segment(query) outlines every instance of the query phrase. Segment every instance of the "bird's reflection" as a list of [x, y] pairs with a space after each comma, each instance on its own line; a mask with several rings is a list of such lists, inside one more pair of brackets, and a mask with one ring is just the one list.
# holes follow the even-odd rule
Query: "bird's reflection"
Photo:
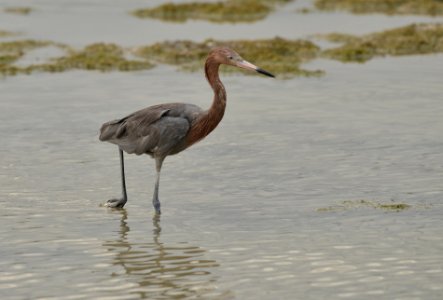
[[[172, 244], [166, 244], [161, 241], [161, 233], [160, 216], [156, 215], [153, 219], [153, 226], [152, 235], [149, 231], [143, 238], [137, 237], [134, 241], [130, 241], [130, 228], [128, 224], [128, 212], [123, 209], [118, 211], [121, 215], [120, 228], [117, 239], [113, 241], [106, 241], [103, 246], [115, 253], [113, 264], [123, 267], [123, 272], [112, 273], [111, 277], [124, 276], [126, 280], [138, 283], [129, 293], [134, 294], [139, 294], [141, 298], [152, 298], [179, 299], [199, 297], [204, 297], [209, 294], [213, 295], [218, 293], [215, 286], [216, 277], [210, 272], [219, 265], [216, 261], [204, 259], [205, 250], [199, 247], [190, 245], [184, 242], [180, 242]], [[152, 243], [145, 240], [152, 238]]]

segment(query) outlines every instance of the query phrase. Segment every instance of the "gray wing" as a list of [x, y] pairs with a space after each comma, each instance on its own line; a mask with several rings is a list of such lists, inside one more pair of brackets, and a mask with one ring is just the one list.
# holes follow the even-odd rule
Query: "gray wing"
[[121, 119], [108, 122], [102, 125], [100, 136], [100, 141], [107, 141], [116, 144], [127, 153], [159, 155], [163, 156], [180, 152], [183, 149], [184, 139], [189, 130], [192, 123], [202, 110], [195, 105], [178, 103], [172, 103], [153, 106], [141, 110]]

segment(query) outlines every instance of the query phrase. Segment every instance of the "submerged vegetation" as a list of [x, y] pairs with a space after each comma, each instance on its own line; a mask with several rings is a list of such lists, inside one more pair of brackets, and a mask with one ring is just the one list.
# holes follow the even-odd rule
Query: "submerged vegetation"
[[[321, 75], [322, 71], [303, 70], [299, 65], [318, 56], [320, 48], [311, 42], [303, 40], [287, 40], [280, 38], [257, 40], [220, 41], [210, 40], [200, 43], [189, 41], [163, 42], [130, 50], [122, 48], [117, 45], [100, 43], [90, 45], [79, 51], [64, 45], [43, 41], [26, 40], [0, 43], [0, 73], [8, 75], [38, 71], [58, 72], [73, 69], [96, 70], [105, 71], [118, 70], [122, 71], [143, 70], [153, 67], [155, 63], [160, 63], [176, 65], [185, 70], [194, 71], [203, 68], [204, 61], [211, 48], [222, 45], [231, 47], [236, 50], [249, 60], [258, 64], [262, 67], [276, 73], [280, 76], [287, 77], [296, 75], [303, 76], [312, 76]], [[34, 49], [48, 46], [55, 46], [64, 50], [65, 55], [50, 59], [44, 62], [27, 66], [18, 66], [14, 64], [27, 53]], [[224, 68], [225, 73], [237, 70], [232, 68]], [[134, 54], [139, 59], [129, 59], [130, 54]]]
[[114, 44], [97, 43], [88, 46], [81, 51], [74, 51], [69, 55], [55, 60], [53, 64], [54, 66], [63, 70], [68, 69], [76, 69], [95, 70], [106, 71], [115, 70], [126, 71], [148, 69], [152, 67], [153, 65], [146, 61], [134, 60], [130, 60], [125, 57], [124, 49]]
[[315, 7], [321, 10], [346, 10], [351, 12], [360, 14], [367, 13], [382, 13], [391, 15], [398, 14], [410, 14], [429, 15], [434, 16], [439, 15], [443, 15], [443, 0], [315, 0]]
[[343, 211], [361, 208], [370, 208], [383, 210], [388, 211], [395, 211], [397, 212], [408, 209], [412, 206], [408, 205], [410, 204], [392, 202], [384, 203], [379, 202], [370, 200], [347, 200], [343, 201], [336, 205], [318, 209], [316, 210], [320, 212], [339, 211]]
[[17, 33], [8, 31], [0, 30], [0, 38], [3, 37], [8, 37], [12, 36], [17, 35]]
[[21, 68], [13, 65], [15, 62], [25, 55], [25, 53], [33, 49], [34, 49], [50, 45], [51, 43], [46, 41], [24, 40], [19, 40], [21, 41], [0, 42], [0, 73], [5, 74], [12, 75], [20, 71]]
[[26, 15], [30, 14], [32, 12], [32, 8], [28, 7], [6, 7], [8, 8], [4, 8], [4, 12], [13, 14]]
[[172, 3], [167, 3], [153, 8], [139, 9], [132, 12], [133, 15], [140, 18], [154, 18], [166, 21], [179, 22], [184, 22], [190, 19], [206, 20], [212, 22], [228, 22], [232, 23], [239, 22], [251, 22], [261, 20], [274, 10], [276, 5], [293, 1], [291, 0], [226, 0], [228, 1], [208, 2]]
[[[147, 61], [133, 60], [127, 59], [123, 48], [113, 44], [98, 43], [87, 46], [82, 51], [77, 51], [65, 45], [46, 41], [22, 40], [23, 41], [4, 42], [0, 43], [0, 73], [6, 75], [14, 75], [18, 73], [30, 73], [36, 71], [59, 72], [74, 69], [109, 71], [114, 70], [126, 71], [148, 69], [154, 66]], [[37, 48], [42, 48], [49, 46], [54, 46], [65, 51], [65, 55], [60, 57], [54, 58], [42, 63], [25, 66], [18, 66], [14, 64], [28, 52]]]
[[334, 34], [328, 35], [325, 37], [331, 41], [344, 43], [342, 46], [326, 50], [322, 53], [327, 57], [345, 62], [364, 62], [376, 56], [383, 56], [390, 55], [394, 56], [418, 54], [443, 53], [443, 24], [414, 24], [408, 26], [367, 35], [360, 37], [348, 35]]
[[[126, 71], [151, 69], [157, 63], [176, 65], [183, 70], [193, 71], [202, 69], [206, 57], [211, 48], [218, 46], [227, 46], [233, 48], [246, 59], [257, 64], [282, 78], [296, 76], [318, 76], [324, 73], [320, 70], [308, 70], [301, 68], [302, 64], [319, 57], [324, 57], [345, 62], [364, 62], [377, 56], [443, 53], [443, 24], [414, 24], [408, 26], [377, 33], [361, 36], [357, 36], [334, 33], [321, 37], [342, 45], [322, 51], [316, 44], [307, 40], [290, 40], [277, 37], [272, 39], [219, 41], [210, 39], [200, 43], [191, 41], [178, 41], [164, 42], [132, 49], [126, 49], [114, 44], [96, 43], [79, 50], [73, 49], [66, 45], [48, 41], [23, 40], [0, 42], [0, 74], [9, 75], [20, 73], [30, 73], [34, 71], [58, 72], [73, 69], [109, 71], [115, 70]], [[22, 66], [20, 59], [35, 49], [52, 46], [63, 50], [61, 54], [38, 63]], [[223, 72], [240, 72], [234, 68], [222, 68]]]
[[[262, 67], [282, 76], [300, 75], [309, 76], [321, 75], [322, 71], [313, 71], [301, 69], [300, 64], [314, 58], [319, 54], [320, 48], [311, 42], [304, 40], [288, 40], [278, 37], [273, 39], [253, 40], [241, 40], [227, 41], [207, 40], [201, 43], [189, 41], [164, 42], [145, 47], [142, 47], [136, 50], [136, 55], [163, 63], [177, 65], [186, 70], [194, 70], [203, 68], [204, 59], [211, 48], [218, 46], [227, 46], [239, 52], [245, 58], [260, 65]], [[224, 68], [223, 71], [228, 72], [237, 72], [237, 69], [230, 68]]]

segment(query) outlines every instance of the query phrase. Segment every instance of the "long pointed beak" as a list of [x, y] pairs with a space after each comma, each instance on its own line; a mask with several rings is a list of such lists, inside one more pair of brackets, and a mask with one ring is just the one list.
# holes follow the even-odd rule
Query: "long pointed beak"
[[274, 78], [275, 76], [269, 72], [258, 67], [244, 60], [242, 60], [236, 62], [236, 66], [247, 70], [252, 70], [270, 77], [272, 77]]

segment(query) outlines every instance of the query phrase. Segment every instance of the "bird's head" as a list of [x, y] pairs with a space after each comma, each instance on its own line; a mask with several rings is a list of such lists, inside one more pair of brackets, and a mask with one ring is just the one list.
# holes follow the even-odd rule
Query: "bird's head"
[[252, 70], [270, 77], [276, 77], [269, 72], [262, 69], [243, 59], [238, 53], [231, 49], [226, 47], [217, 47], [212, 50], [209, 55], [215, 58], [220, 64], [224, 64], [233, 66], [248, 70]]

